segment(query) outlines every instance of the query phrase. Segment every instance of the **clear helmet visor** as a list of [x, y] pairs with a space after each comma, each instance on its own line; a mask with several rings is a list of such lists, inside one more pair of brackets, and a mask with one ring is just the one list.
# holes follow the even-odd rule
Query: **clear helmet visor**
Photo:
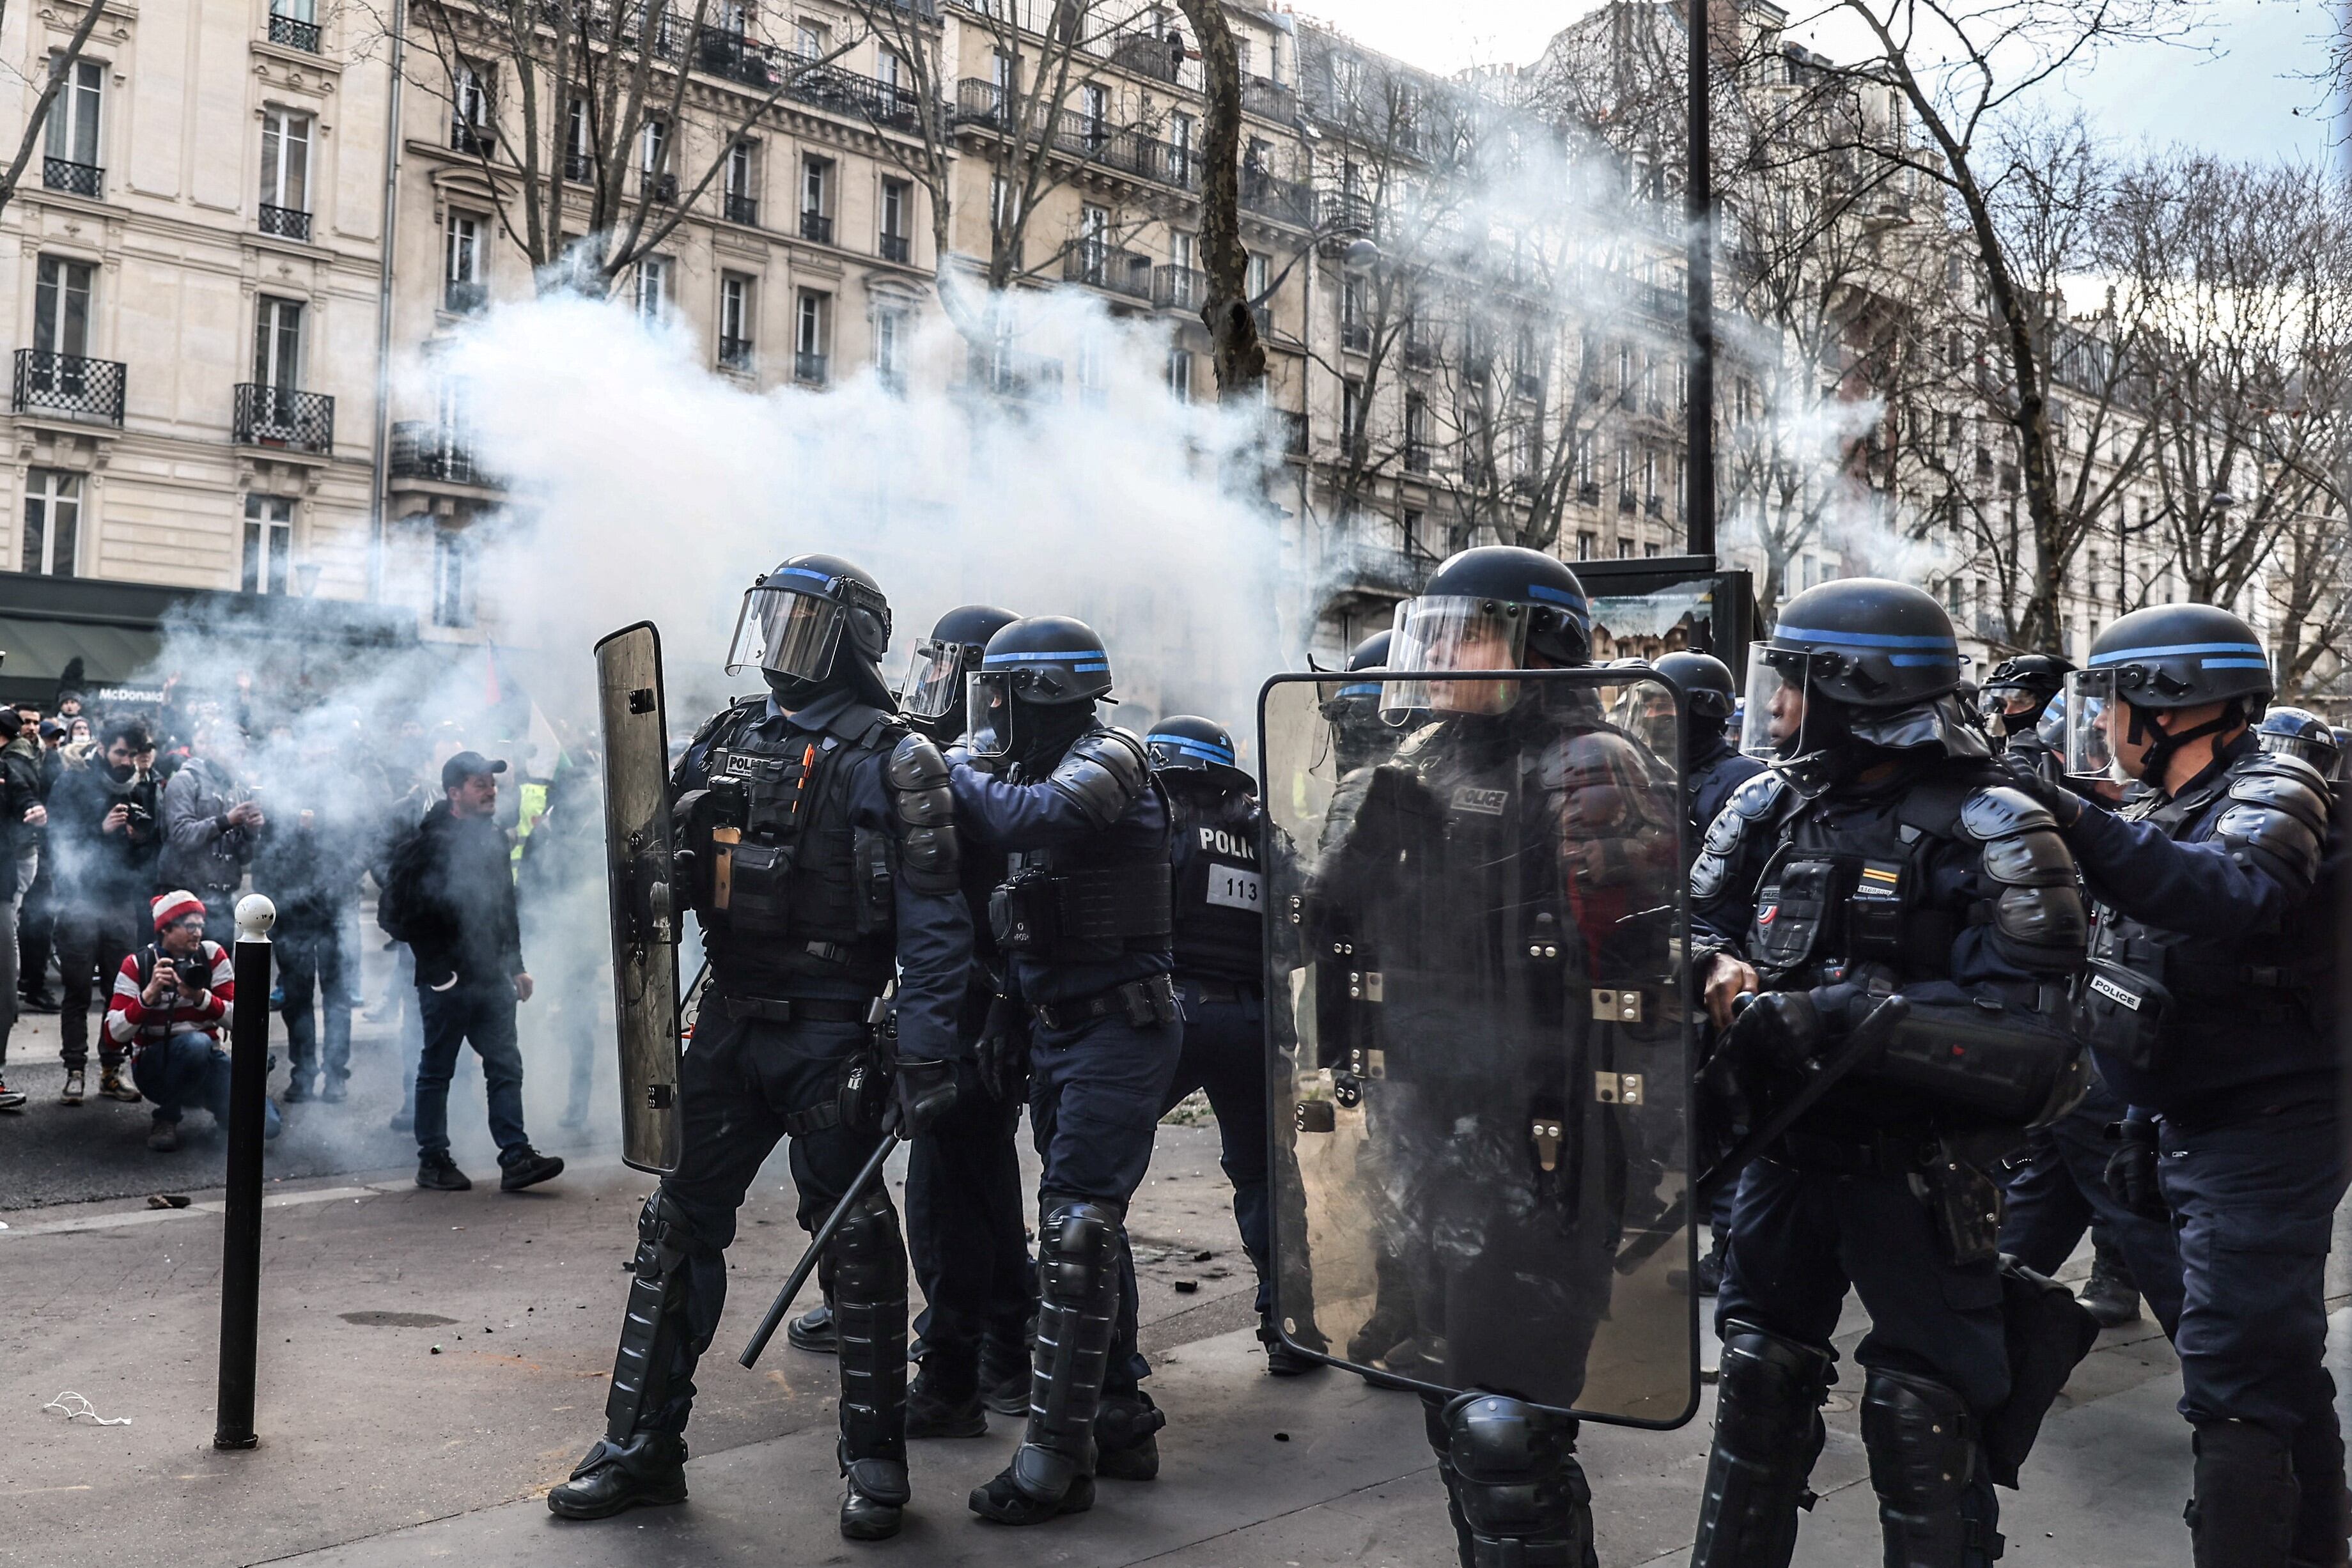
[[2109, 670], [2083, 670], [2068, 674], [2059, 727], [2062, 730], [2065, 769], [2069, 776], [2084, 779], [2108, 778], [2129, 781], [2117, 767], [2113, 728], [2130, 713], [2128, 706], [2117, 700], [2116, 673]]
[[909, 717], [929, 721], [945, 716], [963, 694], [961, 643], [925, 642], [916, 644], [900, 696], [901, 710]]
[[1007, 674], [974, 673], [968, 677], [966, 686], [966, 727], [962, 743], [975, 757], [1002, 757], [1010, 754], [1013, 740], [1012, 725], [1013, 700]]
[[1806, 705], [1803, 656], [1774, 650], [1769, 643], [1752, 643], [1748, 646], [1739, 747], [1745, 755], [1769, 760], [1800, 755]]
[[730, 675], [753, 667], [779, 676], [804, 680], [818, 680], [829, 672], [844, 621], [843, 608], [833, 601], [784, 589], [755, 587], [746, 591], [724, 669]]
[[[1392, 668], [1421, 671], [1496, 672], [1524, 669], [1528, 616], [1521, 607], [1482, 598], [1423, 596], [1398, 605], [1388, 664]], [[1520, 682], [1403, 680], [1384, 682], [1381, 702], [1381, 716], [1392, 724], [1406, 722], [1417, 711], [1450, 714], [1494, 714], [1507, 711], [1517, 700]]]

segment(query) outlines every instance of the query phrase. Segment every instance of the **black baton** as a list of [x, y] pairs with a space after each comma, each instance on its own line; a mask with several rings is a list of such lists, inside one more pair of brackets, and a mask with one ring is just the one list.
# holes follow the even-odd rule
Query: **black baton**
[[793, 1301], [808, 1278], [851, 1206], [878, 1176], [888, 1155], [904, 1140], [896, 1132], [886, 1135], [819, 1229], [739, 1358], [740, 1365], [751, 1369], [789, 1312]]

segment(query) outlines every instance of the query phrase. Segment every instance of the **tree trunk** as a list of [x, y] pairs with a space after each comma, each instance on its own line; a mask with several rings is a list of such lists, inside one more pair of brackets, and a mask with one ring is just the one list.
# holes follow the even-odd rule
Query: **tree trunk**
[[1180, 0], [1181, 10], [1195, 31], [1203, 68], [1202, 208], [1200, 239], [1208, 294], [1199, 315], [1211, 335], [1220, 400], [1229, 402], [1258, 397], [1265, 377], [1266, 359], [1247, 294], [1247, 254], [1239, 232], [1238, 183], [1242, 129], [1241, 82], [1238, 51], [1219, 0]]

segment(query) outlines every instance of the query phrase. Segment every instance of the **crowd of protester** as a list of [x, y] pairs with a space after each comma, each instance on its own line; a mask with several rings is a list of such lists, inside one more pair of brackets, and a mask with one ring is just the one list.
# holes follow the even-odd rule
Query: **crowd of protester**
[[[562, 1161], [537, 1153], [524, 1134], [516, 1007], [534, 995], [520, 941], [525, 928], [551, 950], [573, 946], [572, 918], [601, 919], [601, 838], [590, 771], [567, 758], [546, 783], [502, 779], [509, 765], [467, 747], [457, 724], [371, 727], [362, 714], [321, 708], [275, 716], [242, 679], [234, 698], [94, 709], [75, 693], [61, 693], [50, 712], [30, 703], [0, 709], [0, 1111], [22, 1112], [37, 1098], [70, 1109], [96, 1098], [151, 1105], [150, 1148], [177, 1150], [188, 1110], [226, 1116], [228, 1025], [240, 1004], [273, 1011], [270, 1133], [283, 1125], [278, 1106], [348, 1100], [364, 953], [382, 946], [394, 962], [369, 1019], [399, 1048], [403, 1102], [390, 1126], [417, 1135], [422, 1184], [453, 1189], [469, 1185], [449, 1156], [447, 1092], [463, 1046], [478, 1055], [505, 1187], [530, 1186], [561, 1172]], [[273, 991], [264, 1001], [236, 996], [231, 960], [236, 902], [252, 891], [274, 903]], [[547, 1010], [572, 1059], [567, 1128], [584, 1124], [591, 1080], [594, 999], [566, 993]], [[23, 1014], [58, 1014], [57, 1068], [8, 1050]], [[583, 988], [575, 963], [556, 952], [567, 993]], [[97, 1034], [97, 1082], [89, 1082], [91, 1034]]]

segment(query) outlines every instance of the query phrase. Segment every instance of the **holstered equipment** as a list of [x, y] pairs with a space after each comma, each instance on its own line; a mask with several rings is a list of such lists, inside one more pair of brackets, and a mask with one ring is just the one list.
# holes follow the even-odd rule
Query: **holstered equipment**
[[1165, 864], [1124, 863], [1058, 873], [1025, 865], [991, 894], [990, 927], [1002, 949], [1047, 962], [1077, 963], [1106, 960], [1132, 950], [1166, 950], [1172, 932], [1171, 873]]

